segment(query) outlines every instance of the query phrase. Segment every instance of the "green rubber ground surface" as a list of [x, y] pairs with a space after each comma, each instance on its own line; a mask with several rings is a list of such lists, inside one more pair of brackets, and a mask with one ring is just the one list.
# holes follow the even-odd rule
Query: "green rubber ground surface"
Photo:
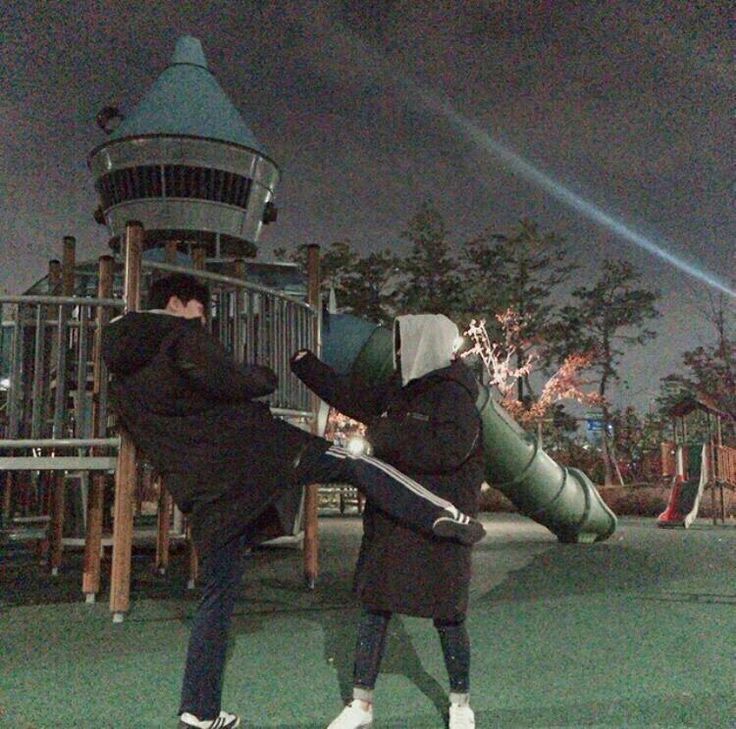
[[[617, 533], [607, 542], [587, 546], [560, 545], [546, 530], [519, 516], [485, 515], [488, 537], [477, 547], [469, 624], [473, 643], [472, 696], [478, 728], [625, 727], [736, 727], [736, 527], [697, 522], [690, 530], [660, 530], [652, 520], [622, 519]], [[134, 566], [133, 608], [123, 624], [113, 625], [104, 599], [94, 606], [82, 603], [79, 556], [70, 556], [66, 570], [54, 583], [26, 553], [0, 551], [0, 726], [18, 729], [69, 727], [124, 729], [173, 727], [190, 617], [197, 597], [185, 589], [184, 554], [176, 555], [170, 576], [158, 577], [149, 572], [150, 553], [138, 553]], [[301, 553], [293, 549], [267, 549], [253, 553], [236, 616], [226, 678], [224, 708], [241, 713], [248, 729], [325, 729], [349, 691], [356, 606], [349, 589], [351, 570], [359, 542], [360, 522], [356, 517], [322, 517], [322, 573], [316, 591], [308, 592], [302, 585]], [[438, 642], [430, 621], [397, 617], [392, 623], [387, 656], [377, 690], [375, 729], [402, 728], [420, 729], [445, 727], [446, 680]]]

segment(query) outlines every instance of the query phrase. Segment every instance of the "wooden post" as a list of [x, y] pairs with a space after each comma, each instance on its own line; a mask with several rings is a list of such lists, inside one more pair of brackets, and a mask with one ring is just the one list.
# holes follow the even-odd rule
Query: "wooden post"
[[74, 295], [76, 247], [76, 239], [72, 236], [65, 236], [63, 239], [63, 244], [61, 274], [62, 278], [61, 285], [62, 295], [67, 296], [72, 296]]
[[[304, 574], [306, 583], [309, 589], [315, 588], [319, 572], [318, 494], [318, 484], [310, 484], [305, 487], [304, 518]], [[308, 246], [307, 270], [308, 276], [308, 302], [316, 315], [314, 321], [314, 340], [317, 350], [319, 350], [320, 288], [321, 283], [320, 260], [320, 249], [318, 245], [314, 244]], [[311, 401], [314, 417], [312, 423], [312, 432], [316, 433], [319, 402], [316, 396], [312, 395]]]
[[707, 447], [704, 449], [705, 453], [702, 459], [701, 469], [705, 469], [706, 486], [710, 486], [711, 490], [712, 521], [715, 526], [718, 518], [716, 501], [717, 497], [716, 492], [717, 484], [715, 476], [714, 444], [712, 416], [710, 412], [706, 412], [707, 430]]
[[[132, 551], [133, 523], [133, 505], [137, 474], [135, 446], [127, 433], [122, 428], [120, 434], [121, 440], [116, 467], [115, 482], [112, 566], [111, 571], [110, 609], [113, 614], [113, 622], [122, 622], [125, 613], [129, 608], [130, 582], [130, 570]], [[144, 234], [142, 225], [137, 222], [130, 222], [126, 224], [125, 239], [124, 299], [126, 312], [138, 310], [140, 306], [141, 282], [141, 264]]]
[[[91, 476], [91, 483], [88, 495], [87, 514], [87, 527], [85, 541], [84, 564], [82, 588], [87, 603], [94, 603], [100, 588], [104, 487], [106, 477], [104, 473], [94, 472]], [[106, 424], [103, 420], [100, 408], [102, 396], [105, 387], [106, 373], [101, 355], [101, 347], [102, 333], [110, 318], [110, 311], [105, 307], [98, 305], [96, 315], [96, 325], [93, 349], [92, 437], [104, 437], [106, 433]], [[114, 261], [111, 256], [105, 255], [99, 258], [98, 298], [113, 298]]]
[[[65, 501], [65, 471], [53, 472], [53, 483], [50, 502], [49, 540], [49, 563], [52, 575], [57, 576], [62, 561], [63, 547], [63, 536]], [[63, 251], [61, 269], [61, 295], [66, 296], [74, 296], [74, 279], [76, 239], [72, 236], [64, 236], [63, 241]], [[66, 408], [66, 373], [57, 371], [56, 376], [56, 389], [62, 388], [63, 398], [56, 399], [62, 408]], [[68, 308], [62, 307], [64, 322], [67, 318]], [[66, 345], [59, 336], [58, 343], [60, 347]], [[57, 433], [55, 437], [63, 437], [67, 434]], [[56, 361], [66, 362], [66, 358], [60, 359]]]
[[178, 245], [177, 240], [170, 239], [165, 242], [165, 259], [167, 263], [171, 264], [175, 264], [177, 259]]

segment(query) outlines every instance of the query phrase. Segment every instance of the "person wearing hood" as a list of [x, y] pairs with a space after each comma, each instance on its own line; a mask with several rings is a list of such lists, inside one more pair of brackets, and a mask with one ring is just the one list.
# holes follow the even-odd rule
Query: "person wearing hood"
[[[453, 354], [459, 335], [456, 325], [443, 315], [402, 315], [394, 321], [395, 360], [394, 375], [384, 386], [366, 387], [350, 375], [338, 375], [311, 352], [301, 351], [293, 357], [292, 368], [299, 378], [330, 406], [367, 426], [365, 438], [376, 456], [428, 486], [434, 492], [455, 503], [466, 513], [477, 515], [480, 491], [484, 476], [480, 417], [475, 405], [479, 389], [473, 373]], [[472, 729], [476, 724], [469, 703], [470, 642], [465, 624], [471, 571], [471, 546], [445, 541], [409, 528], [368, 498], [364, 513], [364, 534], [355, 574], [355, 588], [363, 607], [357, 633], [352, 700], [327, 729], [364, 729], [373, 725], [373, 692], [380, 669], [389, 621], [393, 613], [432, 618], [439, 635], [450, 684], [449, 729]]]
[[350, 456], [345, 450], [271, 415], [268, 404], [257, 399], [272, 393], [278, 384], [276, 374], [266, 366], [236, 364], [218, 340], [203, 327], [210, 298], [208, 287], [189, 274], [172, 274], [156, 280], [149, 289], [149, 311], [128, 313], [113, 320], [103, 331], [102, 356], [111, 374], [110, 405], [135, 444], [161, 476], [179, 509], [188, 516], [201, 565], [202, 596], [193, 621], [187, 656], [180, 708], [180, 729], [231, 729], [240, 725], [239, 716], [222, 711], [220, 705], [229, 625], [244, 567], [244, 547], [281, 535], [293, 522], [303, 485], [311, 483], [350, 482], [401, 522], [441, 538], [472, 543], [483, 536], [483, 525], [458, 511], [453, 504], [376, 459]]

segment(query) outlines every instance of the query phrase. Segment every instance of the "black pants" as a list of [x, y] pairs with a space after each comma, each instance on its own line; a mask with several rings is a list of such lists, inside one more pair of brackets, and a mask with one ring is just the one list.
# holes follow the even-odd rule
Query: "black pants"
[[[243, 553], [245, 544], [243, 539], [237, 539], [202, 560], [200, 580], [202, 595], [193, 621], [187, 655], [179, 713], [189, 712], [202, 720], [216, 719], [220, 711], [224, 665], [231, 618], [244, 570]], [[452, 504], [438, 497], [388, 464], [372, 457], [352, 457], [342, 447], [332, 446], [327, 452], [297, 469], [298, 484], [323, 483], [350, 483], [366, 495], [374, 504], [394, 517], [419, 530], [430, 531], [433, 523], [446, 509], [455, 510]]]
[[[367, 609], [362, 612], [358, 627], [354, 668], [354, 687], [370, 692], [374, 689], [385, 649], [387, 630], [392, 613], [387, 611], [372, 611]], [[465, 616], [448, 621], [434, 619], [434, 625], [438, 632], [448, 675], [451, 692], [465, 694], [469, 692], [470, 650], [469, 638], [465, 624]]]

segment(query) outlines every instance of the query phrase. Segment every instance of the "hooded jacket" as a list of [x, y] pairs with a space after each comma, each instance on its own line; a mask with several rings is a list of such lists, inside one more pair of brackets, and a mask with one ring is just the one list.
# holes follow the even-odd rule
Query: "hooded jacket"
[[297, 507], [300, 494], [293, 486], [294, 467], [306, 454], [324, 452], [330, 443], [273, 417], [267, 404], [255, 399], [272, 393], [278, 384], [275, 373], [266, 366], [236, 364], [218, 341], [203, 328], [200, 322], [157, 311], [129, 313], [112, 321], [103, 331], [102, 356], [112, 375], [110, 394], [112, 408], [140, 451], [159, 472], [181, 511], [190, 515], [194, 541], [201, 555], [248, 531], [254, 541], [284, 533]]
[[[476, 515], [483, 476], [481, 421], [475, 405], [479, 389], [472, 372], [460, 361], [452, 361], [453, 344], [458, 332], [453, 322], [441, 315], [400, 316], [393, 325], [399, 340], [396, 375], [385, 386], [369, 388], [351, 376], [338, 375], [314, 355], [307, 355], [291, 364], [296, 374], [326, 402], [344, 414], [367, 424], [366, 436], [376, 456], [401, 470], [468, 514]], [[471, 547], [419, 533], [404, 526], [368, 502], [364, 512], [364, 535], [355, 575], [355, 587], [365, 607], [445, 620], [455, 619], [466, 613], [471, 566]]]

